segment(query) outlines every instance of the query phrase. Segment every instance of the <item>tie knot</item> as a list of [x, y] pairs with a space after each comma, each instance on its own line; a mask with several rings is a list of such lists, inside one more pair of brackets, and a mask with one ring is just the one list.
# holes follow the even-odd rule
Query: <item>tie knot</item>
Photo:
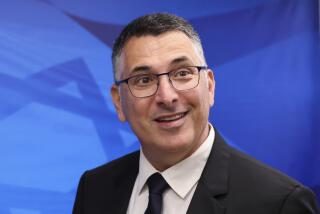
[[147, 182], [150, 194], [157, 194], [161, 195], [166, 188], [168, 188], [168, 184], [167, 183], [160, 173], [154, 173], [148, 178]]

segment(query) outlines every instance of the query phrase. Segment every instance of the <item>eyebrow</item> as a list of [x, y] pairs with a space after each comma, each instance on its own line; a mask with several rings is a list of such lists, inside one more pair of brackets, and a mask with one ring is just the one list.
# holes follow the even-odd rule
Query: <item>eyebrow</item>
[[[135, 68], [131, 71], [131, 75], [138, 72], [146, 72], [152, 70], [152, 67], [150, 66], [142, 65], [144, 66], [140, 66], [134, 67]], [[174, 59], [170, 62], [170, 66], [172, 66], [185, 62], [190, 61], [186, 56], [182, 56]]]
[[131, 72], [131, 74], [139, 72], [144, 72], [152, 70], [151, 69], [151, 67], [149, 66], [138, 66], [134, 68]]
[[179, 57], [171, 61], [170, 65], [173, 66], [171, 65], [181, 64], [179, 63], [190, 61], [186, 56], [183, 56]]

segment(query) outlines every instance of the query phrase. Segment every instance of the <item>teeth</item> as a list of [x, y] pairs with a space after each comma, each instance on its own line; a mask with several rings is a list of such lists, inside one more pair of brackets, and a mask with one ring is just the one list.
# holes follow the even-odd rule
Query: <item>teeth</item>
[[171, 121], [176, 120], [181, 118], [186, 114], [182, 113], [180, 114], [179, 114], [169, 117], [162, 117], [157, 119], [158, 121], [163, 122]]

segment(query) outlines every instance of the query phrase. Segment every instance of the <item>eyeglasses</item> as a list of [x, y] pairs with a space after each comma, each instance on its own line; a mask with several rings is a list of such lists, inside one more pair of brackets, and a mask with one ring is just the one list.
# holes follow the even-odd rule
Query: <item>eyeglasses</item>
[[194, 88], [198, 86], [199, 82], [199, 76], [200, 71], [207, 69], [207, 66], [188, 66], [184, 67], [180, 67], [169, 72], [157, 74], [148, 73], [144, 74], [140, 74], [129, 77], [129, 78], [118, 81], [116, 80], [114, 84], [119, 85], [122, 83], [127, 83], [130, 91], [133, 96], [141, 98], [153, 96], [157, 92], [159, 85], [159, 77], [163, 75], [167, 75], [169, 77], [169, 81], [174, 88], [179, 91], [189, 90]]

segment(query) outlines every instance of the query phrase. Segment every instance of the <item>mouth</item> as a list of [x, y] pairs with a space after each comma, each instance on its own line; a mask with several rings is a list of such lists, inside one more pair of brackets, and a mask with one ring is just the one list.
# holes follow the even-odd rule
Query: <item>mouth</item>
[[167, 115], [161, 116], [156, 118], [155, 121], [159, 123], [170, 123], [181, 120], [183, 118], [187, 115], [189, 111], [185, 111], [187, 112], [182, 112], [174, 114]]

